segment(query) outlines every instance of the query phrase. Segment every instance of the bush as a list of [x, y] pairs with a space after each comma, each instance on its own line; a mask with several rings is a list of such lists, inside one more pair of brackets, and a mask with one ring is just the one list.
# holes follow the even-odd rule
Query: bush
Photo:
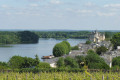
[[59, 58], [59, 60], [57, 62], [57, 67], [61, 68], [62, 66], [62, 68], [65, 67], [64, 60], [64, 58]]
[[120, 67], [120, 56], [117, 57], [112, 59], [112, 65], [115, 66], [116, 66], [116, 65]]
[[91, 41], [86, 41], [86, 44], [91, 44]]
[[107, 48], [103, 46], [102, 46], [98, 48], [97, 47], [96, 53], [99, 55], [101, 55], [102, 52], [106, 52], [107, 50]]
[[120, 46], [120, 33], [115, 33], [117, 34], [114, 34], [111, 40], [111, 42], [114, 46], [114, 49], [117, 49], [117, 46]]
[[69, 50], [70, 45], [67, 41], [63, 41], [63, 42], [56, 44], [53, 49], [53, 55], [56, 57], [63, 56], [65, 54], [69, 54], [70, 48]]
[[67, 41], [63, 41], [68, 47], [69, 53], [71, 49], [71, 46], [69, 42]]
[[91, 49], [89, 50], [88, 50], [87, 54], [97, 54]]
[[0, 62], [0, 70], [7, 69], [9, 68], [8, 64], [5, 62]]
[[71, 50], [79, 50], [79, 47], [77, 46], [73, 46], [75, 47], [71, 47]]
[[75, 58], [77, 62], [78, 63], [80, 68], [81, 68], [86, 64], [85, 59], [85, 57], [83, 56], [76, 56]]
[[50, 68], [50, 64], [49, 63], [41, 62], [37, 65], [36, 69], [37, 68], [41, 68], [39, 69], [43, 68], [42, 69], [46, 68]]
[[71, 68], [79, 68], [78, 64], [77, 64], [76, 60], [70, 57], [66, 57], [64, 60], [65, 64], [66, 67]]
[[55, 45], [53, 49], [53, 55], [56, 57], [62, 56], [66, 53], [66, 49], [65, 51], [64, 45], [63, 45], [60, 43], [59, 43]]
[[99, 55], [91, 53], [89, 54], [85, 57], [86, 63], [87, 66], [88, 64], [88, 68], [91, 69], [109, 69], [109, 67], [105, 62], [103, 58], [99, 57]]
[[13, 69], [21, 68], [22, 65], [20, 64], [24, 63], [24, 61], [23, 57], [19, 56], [12, 56], [14, 57], [10, 58], [9, 63], [8, 61], [9, 66]]
[[69, 42], [65, 41], [62, 42], [64, 46], [66, 49], [66, 54], [69, 54], [70, 50], [71, 47]]
[[12, 56], [8, 62], [8, 65], [13, 69], [27, 68], [31, 68], [37, 65], [39, 63], [36, 63], [36, 57], [35, 59], [28, 57], [14, 56], [13, 57]]

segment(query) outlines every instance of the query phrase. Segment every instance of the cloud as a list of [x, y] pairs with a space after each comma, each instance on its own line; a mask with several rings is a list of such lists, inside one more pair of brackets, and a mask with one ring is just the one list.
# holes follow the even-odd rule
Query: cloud
[[53, 4], [61, 4], [62, 2], [58, 0], [51, 0], [50, 3]]
[[120, 4], [107, 4], [105, 5], [103, 6], [108, 8], [109, 7], [117, 8], [120, 8]]
[[86, 7], [90, 7], [95, 6], [95, 4], [91, 2], [89, 2], [85, 4]]
[[31, 7], [38, 7], [40, 5], [36, 4], [30, 4]]
[[8, 8], [8, 5], [1, 5], [2, 8]]
[[104, 16], [108, 17], [111, 16], [115, 16], [116, 14], [117, 13], [109, 12], [109, 13], [97, 12], [97, 15], [100, 16]]
[[79, 10], [76, 12], [81, 13], [91, 13], [93, 11], [91, 10]]

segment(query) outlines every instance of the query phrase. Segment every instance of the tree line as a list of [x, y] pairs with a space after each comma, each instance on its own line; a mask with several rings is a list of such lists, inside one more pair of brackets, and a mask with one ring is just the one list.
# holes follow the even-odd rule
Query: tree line
[[25, 43], [38, 43], [39, 38], [40, 37], [33, 32], [27, 31], [14, 32], [10, 32], [4, 31], [6, 32], [0, 32], [0, 44], [12, 44]]
[[[0, 31], [0, 44], [11, 44], [26, 43], [37, 43], [39, 38], [48, 38], [63, 39], [73, 38], [80, 39], [86, 39], [88, 38], [90, 33], [92, 32], [89, 31]], [[105, 32], [106, 39], [110, 40], [112, 37], [116, 32]]]

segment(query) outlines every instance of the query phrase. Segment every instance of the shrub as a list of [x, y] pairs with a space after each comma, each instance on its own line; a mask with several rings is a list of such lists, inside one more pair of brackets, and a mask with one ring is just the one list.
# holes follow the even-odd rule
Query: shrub
[[[35, 59], [28, 57], [14, 56], [13, 57], [12, 56], [8, 62], [8, 65], [13, 69], [27, 68], [31, 68], [35, 66], [36, 66], [36, 57]], [[37, 62], [37, 64], [38, 64], [38, 63]]]
[[67, 41], [63, 41], [68, 47], [69, 52], [70, 52], [71, 46], [69, 42]]
[[97, 54], [91, 49], [89, 50], [88, 50], [87, 54]]
[[91, 44], [91, 41], [86, 41], [86, 44]]
[[36, 69], [37, 68], [43, 68], [41, 69], [46, 68], [50, 68], [50, 64], [49, 63], [41, 62], [37, 65]]
[[113, 58], [112, 63], [113, 66], [117, 66], [116, 65], [120, 67], [120, 56], [119, 56], [115, 58]]
[[24, 61], [23, 57], [19, 56], [14, 56], [12, 57], [11, 57], [8, 63], [9, 65], [12, 69], [21, 68], [21, 64], [25, 62]]
[[64, 58], [59, 58], [59, 60], [57, 62], [57, 67], [65, 67], [64, 60]]
[[66, 57], [64, 60], [65, 62], [65, 66], [67, 66], [69, 68], [79, 68], [78, 64], [77, 64], [76, 60], [70, 57]]
[[63, 45], [60, 43], [59, 43], [55, 45], [53, 49], [53, 55], [56, 57], [62, 56], [66, 53], [66, 49], [65, 51], [64, 45]]
[[78, 63], [80, 68], [81, 68], [86, 64], [85, 59], [85, 57], [83, 56], [76, 56], [75, 58], [77, 62]]
[[96, 53], [99, 55], [101, 55], [102, 52], [106, 52], [107, 50], [107, 48], [103, 46], [102, 46], [98, 48], [97, 47]]
[[91, 69], [109, 69], [109, 66], [105, 63], [104, 59], [99, 56], [100, 55], [89, 53], [91, 54], [89, 54], [85, 57], [86, 63], [87, 66], [88, 64], [88, 68]]
[[5, 62], [0, 62], [0, 70], [7, 69], [9, 68], [8, 64]]
[[71, 50], [79, 50], [79, 47], [77, 46], [73, 46], [75, 47], [71, 47]]
[[117, 49], [117, 46], [120, 46], [120, 33], [115, 33], [117, 34], [114, 34], [111, 40], [111, 42], [114, 46], [114, 49]]
[[56, 44], [53, 49], [53, 55], [56, 57], [63, 56], [65, 54], [69, 54], [70, 48], [69, 49], [70, 45], [67, 41], [63, 41], [63, 42]]

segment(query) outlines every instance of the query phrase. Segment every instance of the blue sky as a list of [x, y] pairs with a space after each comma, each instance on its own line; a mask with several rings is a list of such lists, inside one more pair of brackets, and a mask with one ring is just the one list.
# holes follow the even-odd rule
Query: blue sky
[[26, 29], [43, 30], [54, 29], [79, 30], [96, 30], [94, 29], [101, 30], [120, 30], [120, 0], [0, 0], [0, 29]]

